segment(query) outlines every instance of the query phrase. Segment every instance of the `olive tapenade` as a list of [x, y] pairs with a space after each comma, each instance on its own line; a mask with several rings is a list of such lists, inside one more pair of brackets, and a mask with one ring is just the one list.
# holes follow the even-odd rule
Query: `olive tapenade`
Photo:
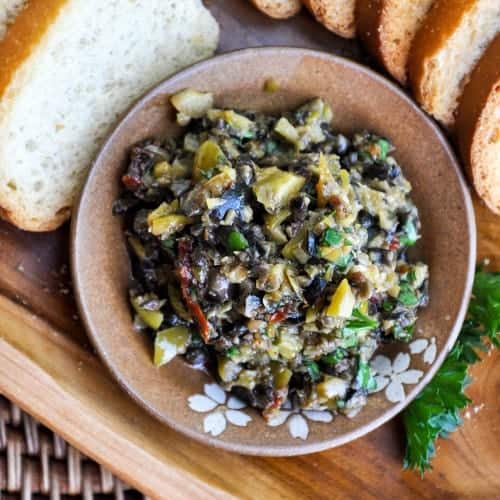
[[123, 180], [124, 191], [114, 206], [114, 213], [125, 215], [125, 232], [132, 258], [133, 284], [129, 294], [137, 328], [153, 334], [155, 366], [161, 366], [180, 354], [190, 364], [208, 369], [224, 388], [256, 407], [269, 419], [287, 400], [294, 408], [325, 409], [353, 417], [366, 403], [367, 395], [377, 387], [369, 362], [381, 342], [411, 340], [419, 308], [427, 304], [428, 269], [424, 263], [410, 261], [406, 251], [419, 239], [420, 225], [417, 210], [409, 196], [411, 187], [392, 153], [393, 147], [387, 139], [368, 132], [355, 133], [350, 137], [334, 131], [332, 108], [318, 97], [293, 111], [276, 115], [214, 108], [212, 94], [186, 89], [171, 98], [179, 123], [186, 127], [182, 136], [161, 141], [147, 140], [134, 146]]

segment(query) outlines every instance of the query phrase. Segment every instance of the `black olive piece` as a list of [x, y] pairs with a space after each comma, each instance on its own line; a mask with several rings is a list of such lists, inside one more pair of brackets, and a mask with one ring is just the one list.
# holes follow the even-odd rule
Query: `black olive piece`
[[306, 194], [302, 194], [297, 196], [291, 200], [290, 205], [292, 211], [292, 215], [293, 219], [299, 221], [303, 221], [307, 217], [308, 209], [310, 203], [310, 199]]
[[389, 177], [391, 167], [386, 163], [379, 162], [375, 162], [365, 166], [363, 170], [363, 176], [368, 179], [374, 179], [376, 178], [380, 180], [387, 180]]
[[257, 403], [256, 397], [254, 396], [253, 391], [245, 387], [241, 386], [235, 386], [231, 388], [231, 393], [237, 398], [245, 402], [252, 407], [256, 407]]
[[316, 239], [315, 235], [312, 231], [308, 231], [307, 235], [306, 246], [306, 250], [309, 256], [311, 257], [315, 257], [316, 255]]
[[358, 152], [356, 151], [351, 151], [348, 156], [348, 160], [350, 165], [353, 165], [358, 162]]
[[189, 348], [184, 356], [187, 363], [196, 368], [205, 368], [209, 366], [211, 361], [209, 352], [204, 348], [193, 347], [195, 348]]
[[318, 274], [313, 280], [309, 286], [304, 290], [304, 297], [309, 304], [314, 304], [320, 296], [327, 285], [327, 281], [320, 276]]
[[367, 229], [376, 225], [377, 223], [377, 217], [370, 214], [366, 211], [365, 210], [361, 210], [358, 215], [358, 220], [361, 225], [365, 228]]
[[149, 231], [148, 218], [149, 210], [145, 209], [140, 209], [135, 216], [133, 222], [133, 230], [137, 235], [146, 239], [149, 239], [150, 235]]
[[350, 142], [348, 138], [341, 134], [338, 134], [336, 138], [336, 152], [341, 155], [345, 154], [350, 146]]
[[256, 407], [262, 409], [266, 408], [270, 404], [274, 401], [274, 394], [273, 387], [268, 384], [258, 384], [254, 387], [253, 392], [256, 402]]
[[228, 279], [224, 275], [220, 273], [218, 269], [211, 269], [209, 272], [208, 278], [207, 299], [218, 302], [224, 302], [228, 300], [229, 296], [229, 290], [230, 284]]
[[191, 181], [188, 179], [175, 179], [177, 180], [173, 180], [169, 186], [169, 188], [173, 195], [177, 198], [179, 197], [188, 191], [191, 186]]
[[125, 213], [136, 206], [140, 201], [140, 200], [127, 191], [123, 196], [123, 197], [117, 200], [113, 204], [112, 211], [113, 215], [120, 215]]

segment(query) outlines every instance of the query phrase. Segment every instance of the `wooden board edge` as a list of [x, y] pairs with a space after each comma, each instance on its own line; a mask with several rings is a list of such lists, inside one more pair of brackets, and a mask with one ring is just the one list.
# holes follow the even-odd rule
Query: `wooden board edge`
[[[47, 427], [56, 432], [87, 456], [102, 464], [128, 484], [147, 494], [157, 498], [160, 492], [170, 498], [231, 498], [229, 494], [221, 488], [200, 479], [193, 473], [185, 470], [172, 463], [166, 463], [120, 433], [110, 425], [108, 401], [121, 397], [124, 410], [136, 405], [121, 392], [114, 392], [107, 373], [92, 356], [21, 307], [0, 295], [0, 392]], [[98, 402], [101, 412], [89, 411], [88, 405], [69, 391], [67, 385], [79, 383], [91, 371], [93, 375], [92, 383], [100, 386], [100, 392], [109, 392], [109, 400], [101, 397]], [[45, 370], [17, 343], [16, 339], [27, 345], [29, 350], [51, 351], [51, 363], [55, 364], [54, 353], [70, 360], [64, 366], [65, 382]], [[76, 359], [73, 370], [67, 371]]]

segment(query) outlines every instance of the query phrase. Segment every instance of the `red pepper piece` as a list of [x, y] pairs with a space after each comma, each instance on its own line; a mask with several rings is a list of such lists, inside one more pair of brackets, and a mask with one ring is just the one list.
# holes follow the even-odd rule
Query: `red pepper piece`
[[123, 184], [129, 189], [132, 190], [137, 190], [141, 185], [141, 181], [137, 178], [133, 176], [128, 175], [124, 175], [121, 179]]
[[188, 308], [197, 321], [200, 327], [201, 335], [205, 343], [208, 342], [210, 335], [210, 326], [201, 308], [191, 297], [189, 293], [189, 285], [192, 275], [186, 265], [182, 265], [178, 272], [181, 283], [181, 294]]
[[189, 292], [189, 286], [192, 280], [192, 274], [188, 260], [188, 255], [191, 250], [191, 246], [189, 242], [182, 240], [178, 243], [179, 256], [182, 263], [178, 270], [181, 288], [181, 292], [183, 299], [192, 315], [193, 315], [199, 324], [201, 335], [205, 343], [208, 342], [210, 335], [210, 325], [201, 308], [192, 298]]
[[389, 250], [393, 251], [399, 249], [400, 245], [399, 237], [397, 236], [395, 236], [389, 245]]
[[280, 322], [284, 320], [288, 317], [289, 312], [289, 308], [288, 306], [284, 306], [276, 311], [270, 316], [269, 321], [272, 323]]

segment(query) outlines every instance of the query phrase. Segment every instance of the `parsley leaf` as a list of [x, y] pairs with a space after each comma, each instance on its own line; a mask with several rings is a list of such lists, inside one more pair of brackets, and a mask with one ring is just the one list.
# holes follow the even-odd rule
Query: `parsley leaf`
[[339, 245], [342, 241], [342, 235], [337, 230], [332, 228], [329, 228], [324, 232], [321, 243], [330, 246], [334, 246]]
[[400, 236], [400, 241], [401, 245], [408, 246], [413, 246], [419, 238], [417, 231], [411, 219], [408, 217], [403, 227], [404, 231], [404, 235]]
[[315, 361], [311, 360], [304, 360], [304, 364], [306, 367], [312, 381], [315, 382], [319, 380], [321, 376], [320, 370], [318, 365]]
[[477, 353], [488, 349], [483, 340], [487, 337], [493, 346], [499, 347], [500, 297], [500, 273], [489, 273], [477, 271], [473, 288], [473, 296], [469, 306], [468, 315], [455, 346], [433, 379], [406, 409], [403, 414], [403, 420], [406, 433], [407, 444], [403, 467], [418, 469], [423, 472], [431, 468], [431, 461], [436, 451], [435, 441], [440, 437], [446, 437], [461, 425], [460, 411], [471, 402], [463, 391], [470, 382], [468, 367], [481, 359]]
[[378, 321], [371, 318], [361, 313], [359, 309], [355, 309], [352, 314], [352, 317], [348, 319], [343, 329], [343, 334], [347, 336], [351, 333], [356, 333], [377, 328], [379, 324]]
[[400, 292], [398, 298], [399, 302], [406, 306], [414, 306], [418, 304], [418, 299], [414, 291], [410, 285], [403, 281], [400, 285]]

